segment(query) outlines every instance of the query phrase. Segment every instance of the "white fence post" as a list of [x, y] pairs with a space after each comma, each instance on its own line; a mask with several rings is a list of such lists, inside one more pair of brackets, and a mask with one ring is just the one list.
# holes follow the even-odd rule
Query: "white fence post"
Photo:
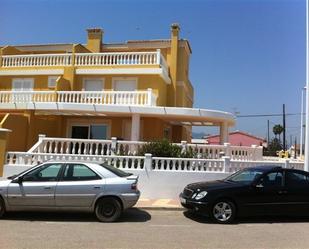
[[181, 152], [182, 154], [186, 152], [187, 150], [187, 141], [181, 141]]
[[117, 137], [112, 137], [111, 140], [112, 141], [111, 144], [111, 155], [115, 155], [117, 151]]
[[161, 53], [161, 50], [159, 49], [157, 49], [156, 58], [156, 64], [159, 64], [160, 66], [160, 61], [161, 55], [160, 57]]
[[148, 106], [152, 106], [152, 88], [147, 88], [147, 104]]
[[254, 160], [255, 162], [257, 155], [256, 156], [257, 152], [256, 154], [257, 150], [256, 152], [257, 149], [257, 145], [251, 145], [252, 151], [253, 149], [252, 156], [252, 160]]
[[225, 173], [229, 173], [230, 171], [230, 160], [231, 160], [229, 156], [223, 156], [222, 158], [224, 162], [223, 171]]
[[44, 146], [43, 141], [46, 136], [45, 134], [39, 134], [38, 137], [39, 146], [38, 147], [38, 153], [39, 153], [43, 152], [41, 150], [43, 147]]
[[152, 171], [152, 154], [148, 153], [146, 153], [145, 156], [144, 164], [144, 168], [146, 172]]
[[231, 152], [230, 143], [224, 143], [225, 149], [225, 156], [227, 157], [231, 157]]
[[289, 168], [290, 162], [289, 158], [288, 160], [287, 158], [284, 162], [284, 168]]

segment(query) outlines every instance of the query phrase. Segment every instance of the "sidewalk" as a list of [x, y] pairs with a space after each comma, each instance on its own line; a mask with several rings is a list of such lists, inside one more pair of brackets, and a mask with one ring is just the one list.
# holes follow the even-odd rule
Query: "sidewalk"
[[183, 208], [180, 203], [178, 199], [139, 199], [138, 203], [134, 206], [138, 208], [151, 209], [158, 209], [177, 210], [183, 210]]

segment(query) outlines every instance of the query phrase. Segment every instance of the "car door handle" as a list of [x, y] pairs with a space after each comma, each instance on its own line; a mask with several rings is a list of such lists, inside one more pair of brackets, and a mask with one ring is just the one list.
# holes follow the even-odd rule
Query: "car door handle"
[[289, 193], [285, 190], [281, 190], [283, 191], [278, 191], [278, 194], [285, 194]]
[[100, 189], [100, 186], [95, 186], [94, 189]]
[[49, 190], [52, 188], [47, 186], [45, 187], [44, 188], [44, 189]]

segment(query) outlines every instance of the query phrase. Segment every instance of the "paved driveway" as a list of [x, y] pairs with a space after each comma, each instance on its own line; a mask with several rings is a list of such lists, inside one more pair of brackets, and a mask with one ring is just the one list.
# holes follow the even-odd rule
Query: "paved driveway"
[[210, 223], [208, 219], [195, 217], [181, 211], [176, 211], [129, 209], [119, 222], [109, 224], [99, 223], [92, 215], [86, 214], [40, 213], [10, 213], [0, 223], [0, 248], [136, 248], [233, 248], [309, 248], [309, 218], [285, 218], [251, 219], [241, 220], [239, 224], [233, 225], [219, 225]]

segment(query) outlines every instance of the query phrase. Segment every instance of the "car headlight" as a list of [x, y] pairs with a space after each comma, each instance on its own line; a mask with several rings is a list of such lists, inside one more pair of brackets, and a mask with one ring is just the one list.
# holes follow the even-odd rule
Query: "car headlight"
[[199, 200], [203, 198], [207, 195], [207, 191], [202, 191], [198, 193], [197, 193], [194, 198], [194, 199]]

